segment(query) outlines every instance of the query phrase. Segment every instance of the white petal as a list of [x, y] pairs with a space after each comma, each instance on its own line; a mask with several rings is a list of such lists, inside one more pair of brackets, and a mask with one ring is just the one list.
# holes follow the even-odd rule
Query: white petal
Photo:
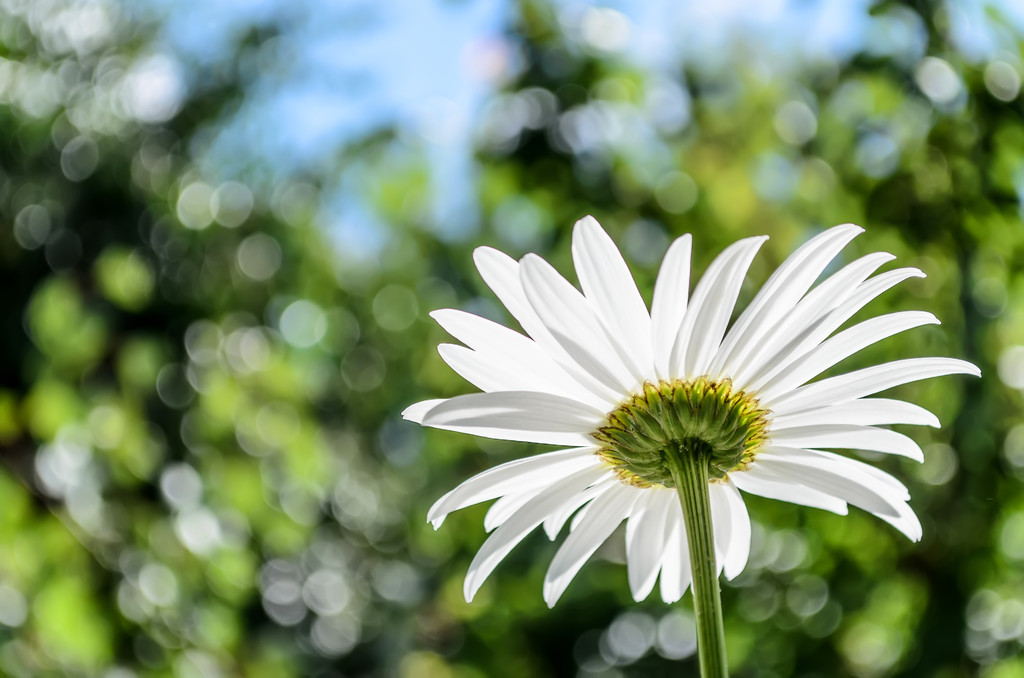
[[920, 311], [907, 311], [882, 315], [862, 322], [834, 336], [796, 360], [780, 375], [764, 384], [752, 383], [750, 389], [760, 392], [759, 397], [769, 400], [802, 384], [862, 349], [892, 335], [927, 324], [940, 324], [938, 319], [931, 313]]
[[749, 467], [742, 471], [730, 473], [729, 477], [740, 490], [754, 495], [809, 507], [822, 509], [841, 515], [848, 514], [845, 502], [832, 496], [791, 481], [767, 468]]
[[580, 368], [558, 343], [538, 316], [526, 296], [521, 283], [519, 262], [497, 250], [481, 246], [474, 251], [474, 259], [482, 278], [523, 328], [567, 374], [601, 401], [614, 405], [622, 395], [617, 390], [610, 390]]
[[637, 492], [631, 488], [618, 484], [593, 500], [589, 506], [589, 511], [565, 540], [555, 556], [545, 576], [544, 589], [544, 599], [548, 606], [552, 607], [562, 594], [572, 579], [591, 556], [605, 541], [628, 515], [638, 496]]
[[[921, 536], [921, 523], [905, 501], [910, 497], [906, 487], [892, 476], [868, 465], [836, 455], [808, 450], [773, 450], [759, 454], [759, 460], [770, 459], [769, 463], [780, 458], [790, 463], [790, 470], [784, 472], [795, 480], [800, 480], [823, 489], [822, 483], [835, 488], [836, 479], [841, 479], [847, 487], [837, 489], [836, 494], [894, 526], [912, 540], [917, 541]], [[809, 478], [809, 473], [817, 473], [824, 472], [816, 479]], [[853, 495], [844, 496], [839, 493], [849, 493], [854, 491], [858, 493], [856, 500]]]
[[548, 514], [559, 509], [566, 499], [597, 480], [607, 471], [602, 468], [592, 468], [581, 471], [550, 486], [525, 505], [493, 532], [483, 544], [471, 563], [464, 582], [464, 594], [467, 601], [471, 601], [480, 587], [497, 565], [525, 536], [539, 525]]
[[[730, 375], [736, 387], [745, 388], [752, 379], [775, 366], [780, 359], [777, 354], [839, 306], [843, 304], [866, 278], [881, 265], [896, 258], [893, 254], [881, 252], [867, 255], [850, 263], [826, 279], [807, 294], [790, 313], [786, 314], [765, 339], [753, 347], [753, 351], [745, 361], [737, 361]], [[783, 356], [790, 354], [782, 352]]]
[[467, 347], [453, 344], [439, 344], [438, 349], [439, 355], [453, 370], [471, 384], [486, 392], [513, 390], [547, 390], [536, 388], [538, 383], [530, 380], [523, 370], [517, 370], [508, 363], [492, 359], [488, 360], [484, 355]]
[[919, 462], [923, 461], [923, 453], [918, 445], [911, 438], [893, 431], [866, 426], [841, 424], [815, 425], [787, 429], [783, 431], [772, 431], [770, 435], [771, 445], [776, 446], [802, 448], [837, 448], [872, 451], [903, 456]]
[[756, 378], [761, 384], [786, 371], [791, 362], [817, 346], [873, 299], [902, 281], [912, 277], [925, 277], [924, 273], [915, 268], [902, 268], [880, 274], [858, 286], [841, 303], [836, 305], [830, 312], [803, 328], [764, 361], [765, 366]]
[[520, 263], [520, 279], [528, 300], [551, 334], [565, 352], [571, 356], [582, 369], [606, 388], [622, 395], [632, 392], [641, 381], [631, 373], [607, 338], [587, 299], [545, 261], [536, 255], [527, 255]]
[[689, 557], [688, 543], [680, 505], [676, 500], [668, 512], [663, 540], [665, 545], [662, 561], [660, 584], [660, 591], [663, 602], [672, 604], [682, 598], [691, 582], [691, 567]]
[[602, 463], [594, 453], [596, 448], [582, 447], [545, 453], [519, 459], [488, 469], [466, 480], [436, 501], [428, 512], [428, 519], [436, 530], [449, 513], [474, 504], [512, 493], [523, 492], [533, 488], [541, 489], [551, 483], [569, 474]]
[[668, 511], [678, 500], [673, 492], [649, 489], [643, 491], [628, 520], [626, 530], [627, 567], [630, 589], [635, 601], [639, 602], [646, 599], [654, 588], [661, 565], [665, 545], [663, 538]]
[[712, 262], [696, 287], [673, 348], [670, 371], [672, 377], [694, 378], [704, 374], [719, 347], [746, 273], [757, 251], [766, 240], [767, 236], [742, 239], [728, 247]]
[[585, 446], [594, 444], [589, 435], [603, 419], [603, 413], [582, 403], [563, 397], [544, 393], [521, 391], [503, 391], [501, 392], [468, 394], [447, 399], [430, 410], [423, 416], [423, 425], [436, 428], [473, 434], [478, 436], [516, 441]]
[[930, 357], [894, 361], [817, 381], [787, 393], [772, 401], [762, 401], [763, 405], [779, 414], [793, 413], [830, 403], [836, 403], [869, 395], [906, 383], [950, 374], [966, 374], [980, 376], [980, 372], [976, 366], [958, 359]]
[[[718, 497], [723, 509], [722, 522], [729, 520], [728, 537], [721, 558], [720, 567], [728, 579], [732, 579], [742, 572], [748, 560], [751, 540], [751, 528], [749, 516], [744, 501], [731, 481], [727, 479], [723, 482], [712, 483], [709, 488]], [[713, 516], [717, 524], [718, 516]]]
[[728, 497], [724, 493], [720, 483], [709, 483], [708, 489], [710, 506], [712, 517], [712, 529], [715, 546], [716, 574], [720, 575], [730, 546], [732, 535], [732, 518], [730, 514], [731, 508]]
[[530, 489], [517, 493], [508, 494], [495, 501], [488, 509], [485, 515], [483, 523], [485, 531], [491, 532], [502, 525], [522, 508], [531, 501], [542, 491], [553, 483], [548, 483], [547, 485], [534, 489]]
[[880, 491], [875, 483], [863, 484], [860, 478], [851, 477], [836, 470], [808, 464], [785, 458], [760, 455], [751, 465], [751, 467], [767, 468], [791, 479], [792, 482], [799, 483], [826, 493], [877, 515], [898, 516], [886, 492]]
[[920, 541], [923, 532], [921, 524], [918, 518], [909, 505], [905, 503], [897, 504], [898, 515], [894, 517], [876, 514], [876, 516], [894, 527], [906, 536], [912, 541], [916, 542]]
[[794, 414], [777, 416], [773, 418], [771, 425], [772, 431], [781, 431], [791, 428], [813, 425], [843, 424], [866, 425], [880, 425], [899, 424], [922, 425], [940, 428], [940, 422], [934, 414], [915, 404], [899, 400], [880, 398], [865, 398], [808, 410]]
[[863, 483], [873, 483], [882, 488], [897, 500], [904, 501], [909, 500], [910, 494], [906, 486], [893, 476], [875, 467], [855, 459], [824, 451], [793, 448], [768, 447], [757, 454], [766, 458], [781, 458], [827, 469], [846, 476], [859, 479]]
[[[517, 375], [516, 386], [506, 386], [503, 390], [534, 390], [564, 395], [598, 407], [604, 407], [615, 404], [615, 400], [599, 398], [568, 374], [549, 354], [547, 350], [535, 341], [504, 326], [476, 315], [453, 309], [439, 309], [430, 314], [448, 333], [476, 352], [479, 360], [504, 366], [506, 371]], [[476, 384], [469, 376], [463, 373], [464, 378]]]
[[643, 379], [653, 378], [653, 361], [651, 351], [651, 320], [646, 305], [624, 260], [612, 240], [593, 217], [587, 216], [577, 222], [573, 231], [572, 251], [575, 267], [582, 289], [611, 340], [618, 344], [620, 356], [631, 366], [633, 374]]
[[834, 257], [855, 237], [864, 231], [858, 226], [847, 224], [831, 228], [808, 241], [789, 256], [761, 288], [755, 298], [739, 317], [722, 344], [720, 352], [710, 370], [712, 374], [730, 374], [749, 357], [756, 347], [762, 343], [773, 329], [796, 305]]
[[504, 253], [490, 247], [479, 247], [474, 250], [474, 260], [483, 279], [507, 309], [529, 335], [542, 344], [551, 343], [551, 337], [527, 300], [520, 282], [518, 262]]
[[660, 267], [654, 290], [651, 314], [653, 351], [657, 376], [662, 379], [670, 379], [669, 365], [673, 346], [686, 312], [688, 300], [692, 239], [689, 233], [676, 239], [668, 250]]
[[[611, 484], [618, 482], [613, 472], [607, 471], [605, 476], [585, 489], [577, 492], [575, 496], [568, 499], [557, 511], [553, 511], [544, 521], [543, 528], [549, 539], [553, 541], [566, 523], [574, 514], [579, 515], [586, 511], [591, 500], [608, 489]], [[607, 465], [602, 464], [606, 470]], [[580, 507], [584, 508], [580, 512]]]
[[405, 408], [402, 413], [402, 417], [409, 421], [422, 424], [423, 418], [427, 412], [448, 399], [430, 399], [415, 403]]

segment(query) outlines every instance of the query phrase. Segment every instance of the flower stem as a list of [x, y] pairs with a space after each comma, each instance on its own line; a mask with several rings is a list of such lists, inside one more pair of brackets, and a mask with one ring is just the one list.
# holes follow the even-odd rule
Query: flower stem
[[708, 486], [709, 480], [710, 456], [701, 444], [691, 446], [679, 446], [666, 450], [664, 457], [673, 479], [680, 500], [688, 541], [692, 578], [692, 588], [698, 645], [701, 678], [726, 678], [728, 674], [723, 620], [714, 543], [714, 535]]

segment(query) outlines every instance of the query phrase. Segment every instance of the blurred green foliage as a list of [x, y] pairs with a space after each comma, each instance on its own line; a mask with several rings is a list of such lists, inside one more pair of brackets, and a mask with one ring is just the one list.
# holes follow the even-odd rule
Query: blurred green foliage
[[[944, 7], [880, 3], [874, 20], [919, 27], [928, 57], [894, 41], [843, 61], [799, 62], [776, 70], [750, 59], [692, 61], [664, 72], [639, 68], [538, 0], [521, 1], [510, 35], [522, 63], [482, 114], [475, 142], [480, 223], [471, 237], [445, 238], [429, 217], [431, 174], [422, 146], [385, 131], [338, 154], [338, 168], [356, 168], [386, 243], [376, 257], [358, 257], [318, 226], [322, 184], [309, 177], [276, 177], [258, 166], [230, 179], [198, 168], [196, 150], [252, 83], [242, 65], [260, 46], [261, 35], [244, 36], [218, 67], [196, 70], [184, 102], [147, 99], [139, 84], [156, 69], [145, 28], [114, 4], [0, 2], [0, 263], [7, 291], [0, 298], [0, 506], [0, 671], [8, 675], [199, 676], [654, 676], [696, 671], [688, 607], [629, 600], [619, 540], [612, 539], [550, 612], [542, 605], [540, 580], [554, 547], [536, 534], [514, 552], [470, 606], [461, 600], [461, 576], [483, 538], [483, 506], [461, 511], [435, 534], [423, 520], [431, 501], [471, 473], [535, 449], [417, 428], [397, 416], [410, 401], [468, 391], [433, 352], [442, 335], [425, 314], [451, 305], [507, 320], [471, 267], [471, 249], [485, 243], [518, 255], [535, 249], [569, 272], [569, 226], [593, 212], [621, 244], [646, 294], [670, 238], [693, 231], [697, 271], [732, 239], [765, 232], [773, 237], [749, 275], [747, 296], [794, 246], [825, 226], [850, 220], [869, 227], [844, 257], [885, 249], [929, 273], [874, 303], [867, 313], [919, 307], [938, 314], [945, 326], [918, 330], [851, 358], [841, 369], [912, 355], [952, 355], [976, 361], [987, 374], [983, 381], [946, 379], [907, 386], [900, 393], [938, 413], [945, 428], [910, 432], [926, 448], [926, 463], [874, 460], [909, 482], [926, 534], [917, 546], [860, 512], [844, 518], [756, 499], [749, 503], [756, 523], [751, 565], [724, 590], [731, 664], [739, 676], [1024, 676], [1024, 422], [1019, 415], [1024, 385], [1024, 228], [1024, 124], [1020, 96], [1022, 41], [998, 59], [974, 63], [951, 46]], [[102, 41], [66, 27], [97, 10], [110, 27]]]

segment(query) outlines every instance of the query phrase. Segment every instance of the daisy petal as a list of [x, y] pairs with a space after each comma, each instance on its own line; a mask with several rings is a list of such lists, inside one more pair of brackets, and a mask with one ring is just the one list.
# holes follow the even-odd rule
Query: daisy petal
[[893, 497], [901, 501], [909, 500], [910, 496], [909, 490], [901, 482], [891, 475], [871, 465], [851, 458], [828, 452], [795, 448], [770, 447], [758, 453], [766, 458], [776, 457], [832, 470], [852, 478], [857, 478], [865, 483], [872, 483], [885, 490]]
[[712, 364], [711, 373], [734, 373], [736, 366], [743, 363], [751, 353], [800, 300], [829, 263], [854, 237], [863, 232], [861, 227], [851, 224], [845, 224], [830, 229], [813, 238], [795, 251], [772, 275], [737, 320], [722, 344], [720, 352]]
[[[765, 338], [754, 347], [747, 360], [735, 365], [735, 371], [732, 375], [733, 382], [740, 388], [746, 388], [752, 378], [776, 365], [779, 358], [771, 359], [782, 349], [818, 323], [832, 311], [843, 304], [866, 278], [881, 265], [896, 258], [893, 254], [879, 252], [867, 255], [848, 264], [818, 285], [803, 298], [790, 313], [786, 314]], [[789, 355], [784, 350], [781, 355]]]
[[855, 289], [849, 297], [827, 314], [819, 318], [772, 355], [766, 362], [766, 366], [759, 382], [764, 383], [787, 371], [792, 362], [817, 346], [872, 300], [900, 282], [913, 277], [925, 277], [924, 273], [915, 268], [902, 268], [880, 274], [868, 280]]
[[589, 502], [607, 489], [614, 481], [613, 473], [607, 473], [604, 477], [597, 481], [568, 500], [558, 510], [553, 512], [544, 520], [543, 525], [544, 530], [550, 540], [554, 540], [565, 524], [574, 514], [578, 516], [584, 513], [589, 507]]
[[652, 378], [651, 335], [651, 320], [645, 303], [626, 264], [614, 243], [593, 217], [587, 216], [577, 222], [573, 231], [572, 254], [579, 281], [586, 298], [592, 302], [594, 310], [612, 342], [618, 345], [620, 357], [629, 365], [633, 374], [641, 379]]
[[484, 518], [483, 525], [486, 532], [492, 532], [503, 524], [534, 498], [538, 494], [551, 484], [516, 493], [508, 494], [500, 498], [489, 507]]
[[464, 346], [452, 344], [439, 344], [438, 353], [449, 367], [471, 384], [485, 392], [513, 390], [531, 390], [537, 384], [531, 381], [522, 371], [517, 371], [506, 363], [492, 359]]
[[899, 424], [922, 425], [940, 428], [940, 422], [933, 413], [917, 405], [904, 401], [881, 398], [864, 398], [807, 410], [799, 413], [774, 417], [771, 426], [773, 431], [780, 432], [787, 429], [812, 425], [844, 424], [863, 425], [882, 425]]
[[599, 458], [594, 454], [595, 448], [582, 447], [545, 453], [508, 462], [484, 471], [466, 480], [436, 501], [428, 511], [428, 520], [437, 529], [449, 513], [485, 501], [511, 493], [523, 492], [533, 488], [542, 488], [560, 478], [593, 465], [601, 464]]
[[634, 600], [638, 602], [646, 599], [653, 590], [661, 565], [664, 549], [663, 535], [668, 512], [672, 505], [678, 501], [673, 492], [663, 491], [643, 491], [627, 522], [626, 533], [627, 567], [630, 588]]
[[791, 459], [761, 455], [750, 465], [769, 468], [792, 482], [801, 484], [831, 495], [874, 514], [898, 517], [898, 512], [884, 493], [879, 491], [877, 486], [860, 483], [858, 478], [852, 478], [835, 469], [821, 467], [799, 462]]
[[592, 468], [581, 471], [553, 484], [536, 496], [532, 501], [528, 502], [492, 533], [480, 548], [470, 565], [464, 583], [464, 596], [469, 603], [489, 575], [500, 562], [525, 536], [539, 525], [549, 513], [556, 510], [570, 497], [597, 480], [607, 471], [603, 468]]
[[507, 440], [578, 446], [588, 446], [594, 443], [589, 435], [603, 419], [603, 413], [577, 401], [545, 393], [522, 391], [503, 391], [499, 392], [468, 394], [447, 399], [425, 413], [422, 422], [425, 426]]
[[754, 256], [768, 237], [760, 236], [741, 240], [727, 248], [713, 261], [696, 287], [674, 345], [670, 362], [670, 373], [672, 377], [694, 378], [704, 374], [719, 347], [747, 270]]
[[736, 486], [744, 492], [767, 498], [824, 510], [845, 516], [848, 512], [845, 502], [832, 496], [793, 482], [778, 473], [774, 473], [771, 469], [751, 466], [742, 471], [731, 473], [729, 477]]
[[725, 495], [720, 483], [709, 483], [708, 488], [710, 506], [712, 517], [712, 527], [715, 546], [717, 573], [721, 574], [731, 542], [733, 528], [729, 498]]
[[837, 334], [792, 363], [781, 375], [765, 384], [751, 384], [751, 388], [760, 392], [760, 397], [768, 400], [777, 395], [791, 390], [866, 347], [892, 335], [927, 324], [939, 324], [939, 320], [931, 313], [919, 311], [905, 311], [880, 316], [867, 320]]
[[783, 431], [772, 431], [770, 438], [772, 446], [804, 448], [839, 448], [872, 451], [903, 456], [919, 462], [923, 461], [923, 453], [920, 448], [911, 438], [893, 431], [866, 426], [842, 424], [814, 425], [787, 429]]
[[772, 401], [763, 401], [763, 405], [780, 414], [796, 413], [817, 406], [824, 402], [838, 402], [855, 399], [910, 382], [953, 374], [965, 374], [980, 376], [980, 370], [972, 364], [959, 359], [930, 357], [894, 361], [817, 381], [780, 396]]
[[787, 313], [763, 339], [751, 348], [747, 358], [742, 361], [733, 361], [733, 382], [745, 388], [750, 379], [775, 365], [779, 359], [778, 354], [788, 355], [784, 348], [807, 332], [848, 299], [856, 288], [877, 268], [896, 257], [887, 253], [872, 253], [852, 262], [827, 278], [798, 302], [791, 312]]
[[520, 264], [509, 256], [493, 248], [481, 247], [474, 250], [474, 260], [483, 279], [523, 328], [567, 374], [598, 399], [609, 404], [615, 404], [622, 394], [603, 385], [579, 367], [554, 338], [539, 317], [528, 300], [522, 286]]
[[[711, 484], [709, 488], [713, 495], [718, 495], [721, 506], [721, 519], [729, 521], [728, 536], [721, 559], [721, 566], [727, 579], [733, 579], [743, 570], [749, 557], [751, 538], [751, 528], [749, 516], [744, 501], [731, 481], [727, 479], [725, 481]], [[713, 521], [718, 521], [720, 516], [713, 516]]]
[[402, 413], [402, 417], [409, 421], [422, 424], [423, 418], [426, 413], [438, 405], [446, 401], [448, 399], [430, 399], [416, 403], [405, 408]]
[[689, 557], [689, 547], [679, 502], [672, 503], [667, 515], [663, 540], [664, 548], [661, 571], [660, 591], [663, 602], [671, 604], [682, 598], [690, 584], [692, 575]]
[[877, 515], [877, 517], [890, 524], [912, 541], [917, 542], [921, 540], [923, 532], [921, 524], [919, 519], [910, 506], [906, 503], [901, 503], [897, 505], [898, 516], [894, 517], [883, 515]]
[[[548, 392], [573, 398], [598, 407], [606, 407], [616, 401], [599, 398], [573, 378], [550, 356], [547, 350], [535, 341], [504, 326], [476, 315], [453, 309], [442, 309], [431, 312], [431, 317], [450, 334], [477, 353], [480, 361], [492, 362], [506, 367], [506, 371], [517, 375], [514, 386], [507, 386], [502, 390], [530, 390]], [[474, 380], [463, 374], [472, 383], [479, 386]]]
[[586, 298], [550, 266], [546, 261], [535, 255], [526, 255], [520, 265], [520, 279], [528, 300], [551, 334], [565, 352], [571, 356], [582, 369], [608, 389], [620, 394], [630, 393], [641, 381], [628, 370], [613, 346], [607, 341], [605, 333]]
[[670, 379], [669, 364], [673, 345], [686, 312], [688, 300], [692, 238], [689, 233], [676, 239], [668, 250], [660, 267], [654, 290], [651, 314], [653, 353], [657, 378]]
[[557, 552], [545, 576], [544, 589], [544, 599], [549, 607], [553, 607], [568, 585], [585, 563], [629, 514], [639, 494], [631, 488], [618, 484], [593, 500], [586, 515], [572, 531]]

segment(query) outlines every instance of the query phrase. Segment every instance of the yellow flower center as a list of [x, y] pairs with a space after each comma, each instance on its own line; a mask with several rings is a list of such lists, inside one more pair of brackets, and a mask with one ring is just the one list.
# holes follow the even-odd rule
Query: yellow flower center
[[710, 458], [711, 480], [721, 479], [729, 472], [743, 468], [751, 462], [766, 438], [768, 410], [762, 408], [753, 396], [741, 390], [733, 390], [730, 379], [714, 380], [702, 377], [691, 381], [662, 381], [657, 384], [645, 383], [642, 390], [610, 413], [605, 424], [592, 434], [602, 445], [597, 454], [613, 467], [623, 482], [642, 487], [658, 484], [667, 487], [675, 487], [664, 457], [666, 450], [676, 450], [685, 454], [707, 454]]

